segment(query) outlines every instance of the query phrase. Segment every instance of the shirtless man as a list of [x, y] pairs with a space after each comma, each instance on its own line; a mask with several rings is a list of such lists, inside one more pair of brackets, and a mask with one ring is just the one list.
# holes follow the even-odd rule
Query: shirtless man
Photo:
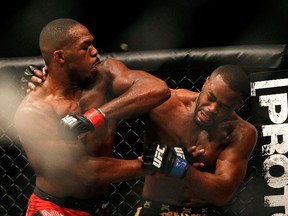
[[[171, 89], [171, 97], [161, 105], [149, 111], [145, 130], [144, 143], [145, 147], [142, 167], [153, 170], [155, 174], [146, 176], [142, 195], [143, 199], [141, 205], [134, 216], [179, 215], [197, 215], [202, 216], [213, 215], [207, 206], [222, 206], [227, 203], [236, 192], [245, 176], [249, 159], [255, 147], [258, 136], [256, 128], [248, 122], [239, 117], [235, 111], [242, 103], [249, 90], [249, 81], [244, 71], [236, 65], [224, 65], [215, 69], [203, 85], [201, 92], [194, 92], [183, 89]], [[179, 178], [169, 176], [171, 166], [167, 166], [172, 150], [179, 145], [183, 145], [187, 148], [197, 146], [197, 152], [205, 152], [193, 158], [193, 164], [199, 164], [195, 166], [188, 165], [186, 171], [183, 167], [182, 172], [177, 172]], [[156, 155], [162, 155], [162, 163], [160, 167], [153, 164], [158, 159]], [[42, 82], [38, 77], [32, 77], [34, 81]], [[29, 83], [32, 90], [33, 83]], [[37, 74], [42, 73], [37, 69]]]
[[[29, 200], [26, 216], [39, 215], [78, 215], [85, 216], [100, 215], [103, 200], [109, 195], [109, 183], [118, 182], [140, 177], [147, 174], [151, 174], [151, 171], [144, 171], [141, 166], [142, 159], [128, 160], [113, 159], [113, 141], [117, 119], [130, 117], [137, 114], [146, 112], [162, 103], [170, 97], [170, 91], [165, 82], [141, 70], [130, 70], [122, 63], [115, 59], [108, 59], [104, 61], [99, 61], [97, 49], [93, 45], [93, 38], [88, 29], [77, 21], [70, 19], [57, 19], [47, 24], [42, 30], [39, 39], [40, 49], [46, 65], [49, 69], [49, 73], [45, 81], [36, 89], [27, 94], [18, 108], [15, 115], [15, 125], [29, 162], [36, 174], [36, 187]], [[68, 113], [74, 122], [65, 121], [59, 130], [59, 123]], [[86, 113], [87, 118], [73, 119], [73, 115], [77, 115]], [[79, 137], [75, 133], [72, 140], [69, 132], [86, 132]], [[109, 214], [103, 210], [102, 215]], [[87, 121], [90, 117], [91, 122]]]
[[[245, 73], [241, 68], [231, 65], [225, 65], [216, 69], [207, 79], [200, 93], [181, 89], [175, 90], [171, 90], [171, 97], [166, 102], [149, 112], [149, 117], [146, 122], [145, 145], [158, 141], [163, 145], [168, 145], [170, 148], [176, 145], [183, 145], [187, 148], [191, 146], [196, 145], [198, 149], [205, 148], [205, 154], [194, 160], [205, 164], [203, 168], [189, 166], [185, 176], [179, 179], [174, 177], [161, 176], [157, 175], [146, 176], [143, 192], [143, 206], [138, 209], [137, 215], [160, 215], [161, 208], [167, 210], [166, 206], [170, 206], [169, 210], [183, 212], [183, 207], [188, 209], [192, 207], [221, 206], [225, 204], [235, 193], [245, 176], [248, 162], [256, 144], [257, 140], [257, 131], [255, 127], [238, 116], [235, 111], [247, 94], [249, 87], [249, 82]], [[143, 166], [156, 172], [164, 172], [153, 165], [149, 160], [153, 159], [158, 143], [154, 147], [150, 145], [151, 150], [145, 152], [151, 153], [151, 157], [144, 157], [144, 162]], [[199, 210], [193, 208], [193, 212]]]
[[203, 85], [201, 92], [194, 92], [183, 89], [171, 90], [171, 97], [162, 104], [149, 112], [149, 117], [146, 122], [145, 145], [155, 143], [153, 148], [152, 144], [144, 151], [143, 166], [160, 173], [166, 170], [164, 162], [159, 169], [153, 163], [157, 158], [155, 152], [163, 150], [165, 146], [172, 148], [179, 144], [183, 145], [187, 148], [195, 145], [199, 149], [204, 149], [205, 153], [199, 157], [194, 159], [194, 162], [202, 162], [205, 166], [199, 167], [189, 166], [187, 171], [179, 178], [155, 175], [146, 176], [142, 195], [143, 199], [141, 206], [137, 210], [136, 216], [173, 215], [196, 215], [200, 216], [214, 215], [208, 212], [208, 206], [222, 206], [227, 203], [237, 190], [245, 176], [248, 162], [256, 144], [258, 135], [255, 127], [237, 115], [234, 110], [241, 105], [249, 89], [249, 81], [243, 70], [236, 65], [224, 65], [215, 69]]

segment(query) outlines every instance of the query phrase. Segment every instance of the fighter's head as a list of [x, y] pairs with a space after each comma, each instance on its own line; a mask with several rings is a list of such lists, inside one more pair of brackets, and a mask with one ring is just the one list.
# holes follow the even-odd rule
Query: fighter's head
[[249, 89], [249, 81], [247, 75], [243, 69], [235, 65], [224, 65], [215, 69], [210, 76], [209, 75], [204, 84], [196, 102], [196, 108], [195, 112], [196, 118], [196, 123], [201, 126], [206, 127], [210, 127], [215, 125], [229, 118], [237, 107], [240, 106], [248, 93]]

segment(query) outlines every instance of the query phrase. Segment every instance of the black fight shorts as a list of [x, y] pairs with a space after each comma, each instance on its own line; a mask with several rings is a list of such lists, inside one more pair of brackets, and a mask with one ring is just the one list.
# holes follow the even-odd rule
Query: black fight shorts
[[212, 214], [209, 215], [209, 208], [207, 207], [198, 207], [180, 206], [176, 206], [163, 203], [161, 203], [149, 200], [142, 200], [140, 205], [137, 209], [135, 216], [211, 216]]

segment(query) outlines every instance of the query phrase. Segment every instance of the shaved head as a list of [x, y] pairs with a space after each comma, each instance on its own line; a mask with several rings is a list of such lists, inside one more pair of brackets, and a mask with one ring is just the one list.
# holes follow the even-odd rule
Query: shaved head
[[80, 24], [80, 23], [72, 19], [66, 18], [62, 18], [51, 21], [47, 24], [42, 30], [40, 34], [39, 41], [39, 46], [43, 57], [46, 62], [52, 55], [55, 50], [60, 49], [64, 46], [71, 41], [67, 40], [66, 40], [70, 35], [69, 30], [75, 26]]
[[236, 65], [232, 65], [228, 64], [227, 65], [223, 65], [217, 68], [212, 72], [211, 77], [212, 79], [219, 75], [221, 76], [224, 81], [233, 91], [238, 92], [241, 94], [243, 100], [246, 97], [249, 91], [249, 80], [247, 75], [245, 71], [240, 67]]

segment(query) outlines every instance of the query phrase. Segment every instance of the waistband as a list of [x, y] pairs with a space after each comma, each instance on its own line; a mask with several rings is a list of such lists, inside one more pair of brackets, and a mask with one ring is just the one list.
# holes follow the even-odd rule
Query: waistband
[[58, 198], [55, 197], [43, 191], [37, 187], [35, 187], [33, 193], [40, 198], [44, 200], [49, 201], [63, 208], [75, 209], [76, 210], [88, 212], [93, 214], [97, 214], [100, 210], [101, 209], [105, 209], [109, 204], [109, 200], [103, 200], [103, 201], [87, 199], [88, 200], [77, 199], [72, 197]]
[[198, 207], [184, 206], [172, 205], [170, 204], [153, 201], [151, 200], [143, 199], [142, 201], [141, 199], [141, 204], [142, 208], [151, 209], [161, 212], [176, 212], [181, 213], [194, 214], [205, 215], [209, 213], [210, 211], [209, 212], [210, 207]]

